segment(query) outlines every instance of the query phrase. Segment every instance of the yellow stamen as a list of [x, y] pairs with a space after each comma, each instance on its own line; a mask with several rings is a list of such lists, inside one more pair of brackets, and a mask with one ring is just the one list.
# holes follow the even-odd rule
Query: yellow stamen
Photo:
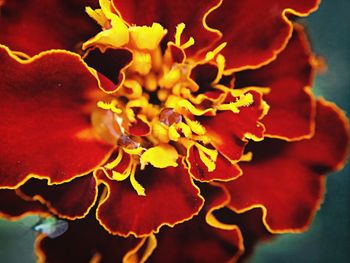
[[252, 93], [251, 95], [250, 93], [247, 94], [241, 94], [238, 99], [234, 102], [231, 102], [227, 104], [222, 104], [218, 106], [217, 107], [218, 110], [223, 110], [221, 111], [230, 110], [234, 113], [238, 113], [240, 112], [239, 107], [246, 107], [250, 105], [254, 102]]
[[179, 23], [181, 24], [178, 24], [176, 28], [175, 39], [175, 45], [180, 46], [181, 46], [181, 36], [185, 28], [185, 24], [183, 23]]
[[123, 152], [120, 148], [118, 151], [118, 156], [111, 162], [107, 163], [104, 167], [109, 170], [111, 170], [117, 166], [120, 162], [122, 160], [123, 154]]
[[168, 131], [168, 135], [170, 140], [176, 141], [181, 137], [176, 128], [176, 125], [174, 124], [170, 126]]
[[131, 184], [136, 191], [139, 196], [146, 196], [144, 187], [138, 182], [136, 181], [135, 176], [136, 169], [137, 165], [133, 165], [131, 171], [130, 176], [130, 180]]
[[129, 89], [132, 92], [124, 92], [126, 93], [122, 95], [124, 95], [129, 99], [134, 99], [138, 98], [142, 96], [142, 87], [138, 81], [132, 79], [128, 79], [124, 81], [124, 87]]
[[121, 112], [123, 111], [115, 106], [119, 103], [115, 100], [113, 100], [109, 103], [101, 101], [98, 101], [97, 104], [98, 107], [105, 110], [110, 110], [115, 113], [118, 114], [123, 113]]
[[141, 51], [136, 51], [136, 49], [133, 53], [133, 61], [130, 67], [129, 66], [129, 70], [139, 73], [139, 74], [144, 76], [148, 74], [151, 70], [152, 66], [152, 59], [150, 53], [145, 52]]
[[197, 121], [193, 121], [186, 117], [185, 116], [185, 120], [186, 122], [193, 132], [199, 135], [204, 135], [206, 133], [206, 129]]
[[197, 148], [198, 149], [200, 158], [207, 167], [209, 172], [210, 172], [214, 171], [216, 167], [216, 162], [215, 164], [218, 154], [218, 152], [217, 151], [213, 149], [209, 149], [205, 147], [198, 143], [194, 144]]
[[133, 26], [129, 28], [131, 43], [137, 47], [135, 48], [142, 49], [153, 50], [157, 48], [158, 47], [160, 42], [164, 36], [167, 32], [159, 23], [153, 23], [151, 27], [147, 26]]
[[210, 51], [206, 54], [205, 59], [206, 61], [210, 61], [211, 60], [224, 49], [227, 44], [227, 42], [225, 42], [221, 44], [216, 48], [212, 51]]

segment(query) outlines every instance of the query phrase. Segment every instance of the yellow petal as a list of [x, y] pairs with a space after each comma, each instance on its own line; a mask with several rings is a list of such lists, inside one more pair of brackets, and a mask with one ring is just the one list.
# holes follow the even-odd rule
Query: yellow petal
[[171, 166], [175, 167], [179, 164], [177, 164], [178, 154], [176, 150], [173, 146], [166, 144], [160, 144], [160, 145], [150, 148], [143, 153], [140, 159], [143, 166], [149, 163], [155, 167], [158, 168], [165, 168]]

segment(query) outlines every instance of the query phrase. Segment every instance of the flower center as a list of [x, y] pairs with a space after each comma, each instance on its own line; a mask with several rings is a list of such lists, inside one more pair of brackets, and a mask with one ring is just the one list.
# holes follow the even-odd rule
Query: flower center
[[[144, 189], [136, 181], [134, 175], [136, 168], [144, 169], [147, 164], [159, 168], [164, 168], [170, 166], [177, 166], [179, 157], [185, 157], [190, 147], [197, 147], [200, 158], [210, 172], [215, 170], [218, 153], [211, 144], [211, 140], [201, 122], [201, 118], [214, 116], [220, 111], [231, 111], [237, 114], [241, 107], [250, 106], [253, 102], [252, 94], [239, 90], [234, 90], [222, 80], [226, 77], [225, 68], [225, 58], [219, 53], [225, 46], [225, 42], [208, 53], [203, 59], [197, 61], [186, 56], [186, 49], [195, 44], [194, 37], [182, 42], [182, 34], [185, 29], [185, 24], [178, 24], [174, 41], [169, 41], [164, 45], [160, 45], [168, 31], [159, 24], [154, 22], [151, 26], [130, 26], [117, 15], [109, 1], [100, 1], [101, 9], [93, 10], [87, 7], [86, 12], [101, 25], [102, 31], [92, 38], [84, 43], [83, 49], [98, 48], [103, 51], [109, 48], [124, 48], [130, 50], [133, 54], [133, 60], [131, 64], [125, 71], [125, 79], [122, 85], [115, 93], [107, 95], [98, 102], [96, 110], [92, 114], [92, 124], [98, 136], [108, 143], [119, 146], [119, 153], [116, 159], [104, 166], [103, 171], [112, 178], [116, 180], [123, 180], [129, 177], [132, 184], [139, 195], [145, 195]], [[132, 157], [128, 167], [123, 174], [118, 174], [114, 170], [121, 161], [123, 154], [128, 154]]]

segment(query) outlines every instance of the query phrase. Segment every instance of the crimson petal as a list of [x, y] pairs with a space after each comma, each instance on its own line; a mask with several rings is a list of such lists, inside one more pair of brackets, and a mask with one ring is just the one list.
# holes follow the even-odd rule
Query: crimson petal
[[188, 155], [186, 159], [189, 167], [189, 171], [193, 178], [197, 180], [202, 182], [219, 181], [228, 181], [233, 180], [239, 177], [242, 172], [238, 165], [232, 163], [219, 153], [216, 162], [216, 166], [215, 171], [209, 172], [207, 166], [200, 160], [199, 152], [197, 148], [193, 146], [191, 146], [188, 151]]
[[47, 215], [48, 213], [46, 207], [37, 201], [27, 201], [23, 199], [18, 195], [16, 194], [15, 190], [1, 189], [0, 192], [0, 217], [5, 218], [12, 220], [16, 220], [21, 217], [31, 214], [40, 214]]
[[219, 43], [228, 42], [222, 53], [226, 58], [227, 67], [237, 71], [250, 68], [256, 68], [273, 60], [279, 52], [283, 50], [292, 34], [292, 22], [289, 20], [288, 15], [305, 16], [316, 9], [320, 1], [316, 0], [297, 1], [289, 0], [276, 1], [274, 0], [250, 0], [240, 1], [224, 0], [220, 7], [208, 15], [207, 22], [210, 27], [220, 30], [222, 37]]
[[160, 233], [156, 236], [158, 241], [158, 245], [148, 262], [166, 262], [170, 263], [181, 262], [199, 262], [203, 263], [220, 262], [233, 262], [239, 257], [243, 250], [241, 233], [237, 227], [231, 230], [225, 230], [213, 227], [208, 224], [205, 218], [206, 212], [210, 211], [225, 204], [228, 198], [225, 193], [219, 187], [208, 185], [203, 186], [200, 191], [204, 196], [206, 201], [205, 206], [201, 213], [193, 219], [176, 226], [171, 229], [161, 229]]
[[89, 0], [85, 1], [75, 0], [66, 1], [56, 0], [47, 1], [37, 0], [8, 0], [1, 1], [0, 8], [1, 10], [0, 23], [1, 32], [0, 37], [0, 43], [7, 45], [13, 50], [24, 52], [29, 55], [33, 55], [45, 50], [54, 49], [64, 49], [74, 51], [79, 51], [81, 43], [98, 32], [99, 28], [85, 12], [85, 6], [90, 5], [96, 6], [98, 0]]
[[138, 249], [139, 246], [142, 245], [143, 240], [131, 237], [127, 238], [123, 238], [111, 235], [101, 227], [95, 217], [95, 213], [90, 213], [87, 217], [81, 220], [69, 221], [69, 226], [67, 231], [62, 235], [54, 239], [49, 238], [44, 235], [38, 235], [36, 242], [36, 253], [40, 262], [60, 263], [64, 262], [68, 263], [87, 262], [122, 262], [124, 258], [128, 253]]
[[89, 112], [86, 108], [91, 101], [89, 93], [96, 89], [96, 81], [78, 55], [64, 51], [52, 51], [43, 53], [28, 60], [23, 61], [14, 56], [8, 49], [2, 46], [0, 50], [0, 77], [1, 81], [0, 88], [1, 99], [0, 121], [1, 125], [0, 134], [1, 155], [0, 153], [0, 187], [14, 188], [30, 177], [48, 178], [50, 184], [64, 182], [82, 174], [88, 173], [104, 161], [108, 156], [113, 146], [107, 145], [96, 138], [91, 126]]
[[[219, 112], [215, 117], [203, 117], [199, 118], [200, 123], [206, 128], [208, 136], [210, 136], [214, 145], [218, 150], [219, 152], [232, 161], [236, 161], [240, 159], [243, 153], [247, 141], [245, 137], [248, 134], [252, 135], [257, 138], [261, 139], [263, 138], [264, 126], [259, 121], [264, 113], [262, 102], [262, 98], [260, 94], [253, 91], [248, 91], [254, 96], [254, 103], [248, 107], [241, 107], [239, 113], [235, 113], [228, 111]], [[233, 98], [232, 101], [236, 101]]]
[[138, 196], [135, 190], [131, 186], [129, 182], [116, 182], [100, 175], [100, 179], [108, 188], [108, 193], [106, 197], [100, 205], [97, 211], [97, 216], [101, 224], [112, 233], [124, 236], [132, 234], [136, 236], [144, 236], [159, 230], [161, 226], [166, 225], [172, 226], [176, 224], [190, 219], [199, 212], [203, 204], [203, 198], [199, 195], [199, 191], [194, 185], [183, 165], [179, 163], [178, 167], [170, 167], [162, 169], [156, 169], [148, 166], [145, 170], [136, 172], [136, 180], [145, 188], [146, 196]]
[[325, 179], [324, 174], [340, 168], [344, 162], [349, 141], [349, 131], [345, 118], [335, 106], [320, 100], [317, 105], [316, 134], [312, 139], [289, 143], [281, 140], [268, 139], [251, 147], [253, 154], [253, 161], [241, 165], [244, 175], [234, 181], [225, 184], [231, 195], [230, 207], [234, 210], [242, 212], [255, 207], [261, 207], [264, 211], [264, 223], [271, 232], [303, 231], [310, 223], [322, 200], [325, 188]]
[[237, 73], [235, 85], [238, 89], [247, 86], [258, 86], [270, 88], [270, 92], [263, 97], [270, 106], [270, 109], [268, 114], [262, 121], [266, 129], [265, 136], [281, 138], [289, 140], [298, 139], [310, 137], [314, 130], [315, 101], [310, 92], [310, 88], [314, 74], [311, 62], [311, 51], [304, 31], [301, 26], [295, 24], [295, 29], [293, 35], [286, 48], [279, 55], [276, 60], [264, 67], [254, 70], [249, 70]]
[[215, 39], [218, 39], [219, 35], [218, 33], [208, 29], [208, 28], [204, 23], [204, 17], [220, 4], [221, 0], [202, 0], [200, 4], [195, 1], [187, 1], [183, 0], [173, 1], [162, 1], [158, 0], [144, 1], [137, 1], [133, 0], [127, 1], [113, 0], [114, 5], [120, 14], [129, 24], [144, 25], [151, 25], [154, 21], [159, 23], [168, 30], [166, 37], [167, 41], [173, 41], [173, 37], [175, 33], [176, 26], [181, 23], [185, 23], [186, 27], [182, 35], [182, 43], [186, 42], [190, 37], [194, 37], [195, 41], [195, 45], [186, 50], [186, 54], [193, 55], [201, 50], [207, 50], [211, 45]]
[[20, 191], [25, 195], [32, 198], [34, 200], [38, 200], [45, 204], [53, 213], [59, 215], [59, 217], [67, 218], [72, 220], [78, 218], [84, 217], [89, 211], [94, 204], [97, 197], [97, 185], [95, 179], [92, 175], [83, 176], [83, 177], [76, 178], [67, 183], [49, 186], [45, 180], [31, 179], [21, 186]]

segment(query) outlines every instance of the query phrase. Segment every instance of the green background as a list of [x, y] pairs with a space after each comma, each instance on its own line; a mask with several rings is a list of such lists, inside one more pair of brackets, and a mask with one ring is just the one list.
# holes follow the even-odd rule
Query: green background
[[[327, 192], [324, 203], [317, 215], [309, 231], [302, 234], [288, 234], [280, 236], [272, 242], [259, 245], [252, 258], [252, 263], [279, 262], [313, 262], [317, 263], [334, 262], [348, 262], [350, 255], [350, 168], [348, 164], [344, 170], [330, 176], [327, 182]], [[314, 88], [316, 94], [336, 103], [347, 112], [350, 112], [350, 25], [348, 15], [350, 8], [350, 0], [324, 0], [317, 12], [302, 20], [302, 23], [306, 25], [311, 39], [313, 50], [327, 59], [328, 69], [327, 74], [317, 77]], [[9, 263], [34, 263], [33, 249], [32, 247], [34, 235], [30, 227], [36, 219], [30, 218], [16, 223], [0, 220], [0, 262]]]

